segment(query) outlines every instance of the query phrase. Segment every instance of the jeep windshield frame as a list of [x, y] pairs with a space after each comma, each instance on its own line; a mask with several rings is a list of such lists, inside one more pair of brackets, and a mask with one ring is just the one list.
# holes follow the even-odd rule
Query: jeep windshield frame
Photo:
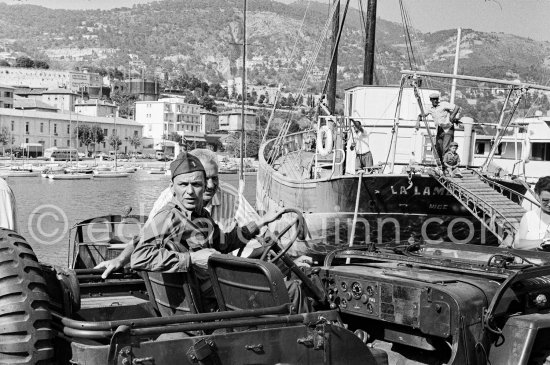
[[[460, 245], [449, 243], [439, 243], [421, 246], [420, 250], [412, 252], [404, 250], [393, 252], [391, 248], [386, 248], [370, 251], [354, 248], [348, 248], [334, 251], [327, 255], [324, 266], [331, 267], [334, 260], [344, 260], [353, 265], [367, 265], [368, 263], [397, 262], [405, 265], [426, 268], [449, 272], [456, 272], [471, 275], [506, 279], [519, 270], [535, 266], [550, 266], [550, 252], [508, 249], [504, 248], [470, 245]], [[515, 259], [515, 261], [508, 264], [496, 265], [490, 262], [494, 257]]]

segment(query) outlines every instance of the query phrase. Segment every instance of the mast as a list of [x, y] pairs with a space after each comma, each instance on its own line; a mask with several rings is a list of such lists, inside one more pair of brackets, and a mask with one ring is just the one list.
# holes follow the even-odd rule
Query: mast
[[244, 189], [244, 162], [243, 158], [244, 152], [245, 115], [246, 84], [246, 22], [247, 4], [247, 0], [244, 0], [243, 27], [243, 49], [242, 72], [242, 89], [241, 112], [240, 147], [240, 175], [239, 179], [243, 189]]
[[374, 66], [375, 44], [376, 16], [377, 0], [368, 0], [366, 21], [365, 28], [366, 32], [365, 47], [364, 68], [363, 73], [363, 85], [373, 85], [374, 75]]
[[332, 21], [331, 50], [332, 57], [328, 76], [328, 80], [327, 101], [328, 107], [330, 114], [334, 114], [335, 110], [335, 106], [337, 74], [337, 60], [338, 36], [340, 25], [340, 0], [332, 0], [337, 3], [336, 6]]
[[[458, 74], [458, 66], [460, 50], [461, 32], [461, 28], [457, 28], [457, 39], [455, 57], [453, 72], [453, 76]], [[456, 83], [457, 85], [456, 79], [453, 78], [452, 81], [451, 91], [450, 98], [450, 102], [454, 104], [456, 92]]]

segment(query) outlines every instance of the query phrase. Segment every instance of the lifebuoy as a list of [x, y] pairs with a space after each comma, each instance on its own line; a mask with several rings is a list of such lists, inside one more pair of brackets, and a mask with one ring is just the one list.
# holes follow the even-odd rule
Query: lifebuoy
[[331, 153], [333, 148], [333, 135], [332, 131], [328, 126], [324, 125], [319, 130], [317, 136], [317, 145], [318, 151], [321, 156], [325, 156]]

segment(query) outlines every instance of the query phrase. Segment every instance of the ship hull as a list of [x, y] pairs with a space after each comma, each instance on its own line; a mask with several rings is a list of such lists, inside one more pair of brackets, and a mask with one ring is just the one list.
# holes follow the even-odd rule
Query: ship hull
[[[310, 233], [306, 241], [295, 243], [291, 251], [295, 255], [304, 254], [321, 257], [332, 250], [350, 245], [364, 245], [368, 243], [398, 245], [413, 242], [448, 242], [495, 245], [498, 240], [490, 233], [485, 231], [482, 226], [435, 178], [425, 174], [375, 174], [363, 175], [359, 186], [359, 175], [346, 175], [323, 180], [292, 181], [279, 174], [266, 164], [260, 164], [256, 196], [257, 209], [260, 213], [275, 212], [291, 207], [299, 209], [304, 213]], [[357, 210], [355, 229], [353, 230], [358, 187], [360, 189]], [[279, 230], [287, 222], [280, 222], [272, 226], [272, 230]]]

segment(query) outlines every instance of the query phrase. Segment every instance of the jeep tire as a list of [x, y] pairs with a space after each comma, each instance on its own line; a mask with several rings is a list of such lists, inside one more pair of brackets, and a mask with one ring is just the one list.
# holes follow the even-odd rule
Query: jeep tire
[[54, 354], [52, 342], [51, 315], [48, 307], [49, 301], [46, 284], [41, 272], [41, 268], [31, 246], [27, 243], [25, 239], [12, 230], [0, 229], [0, 365], [29, 364], [49, 364]]

